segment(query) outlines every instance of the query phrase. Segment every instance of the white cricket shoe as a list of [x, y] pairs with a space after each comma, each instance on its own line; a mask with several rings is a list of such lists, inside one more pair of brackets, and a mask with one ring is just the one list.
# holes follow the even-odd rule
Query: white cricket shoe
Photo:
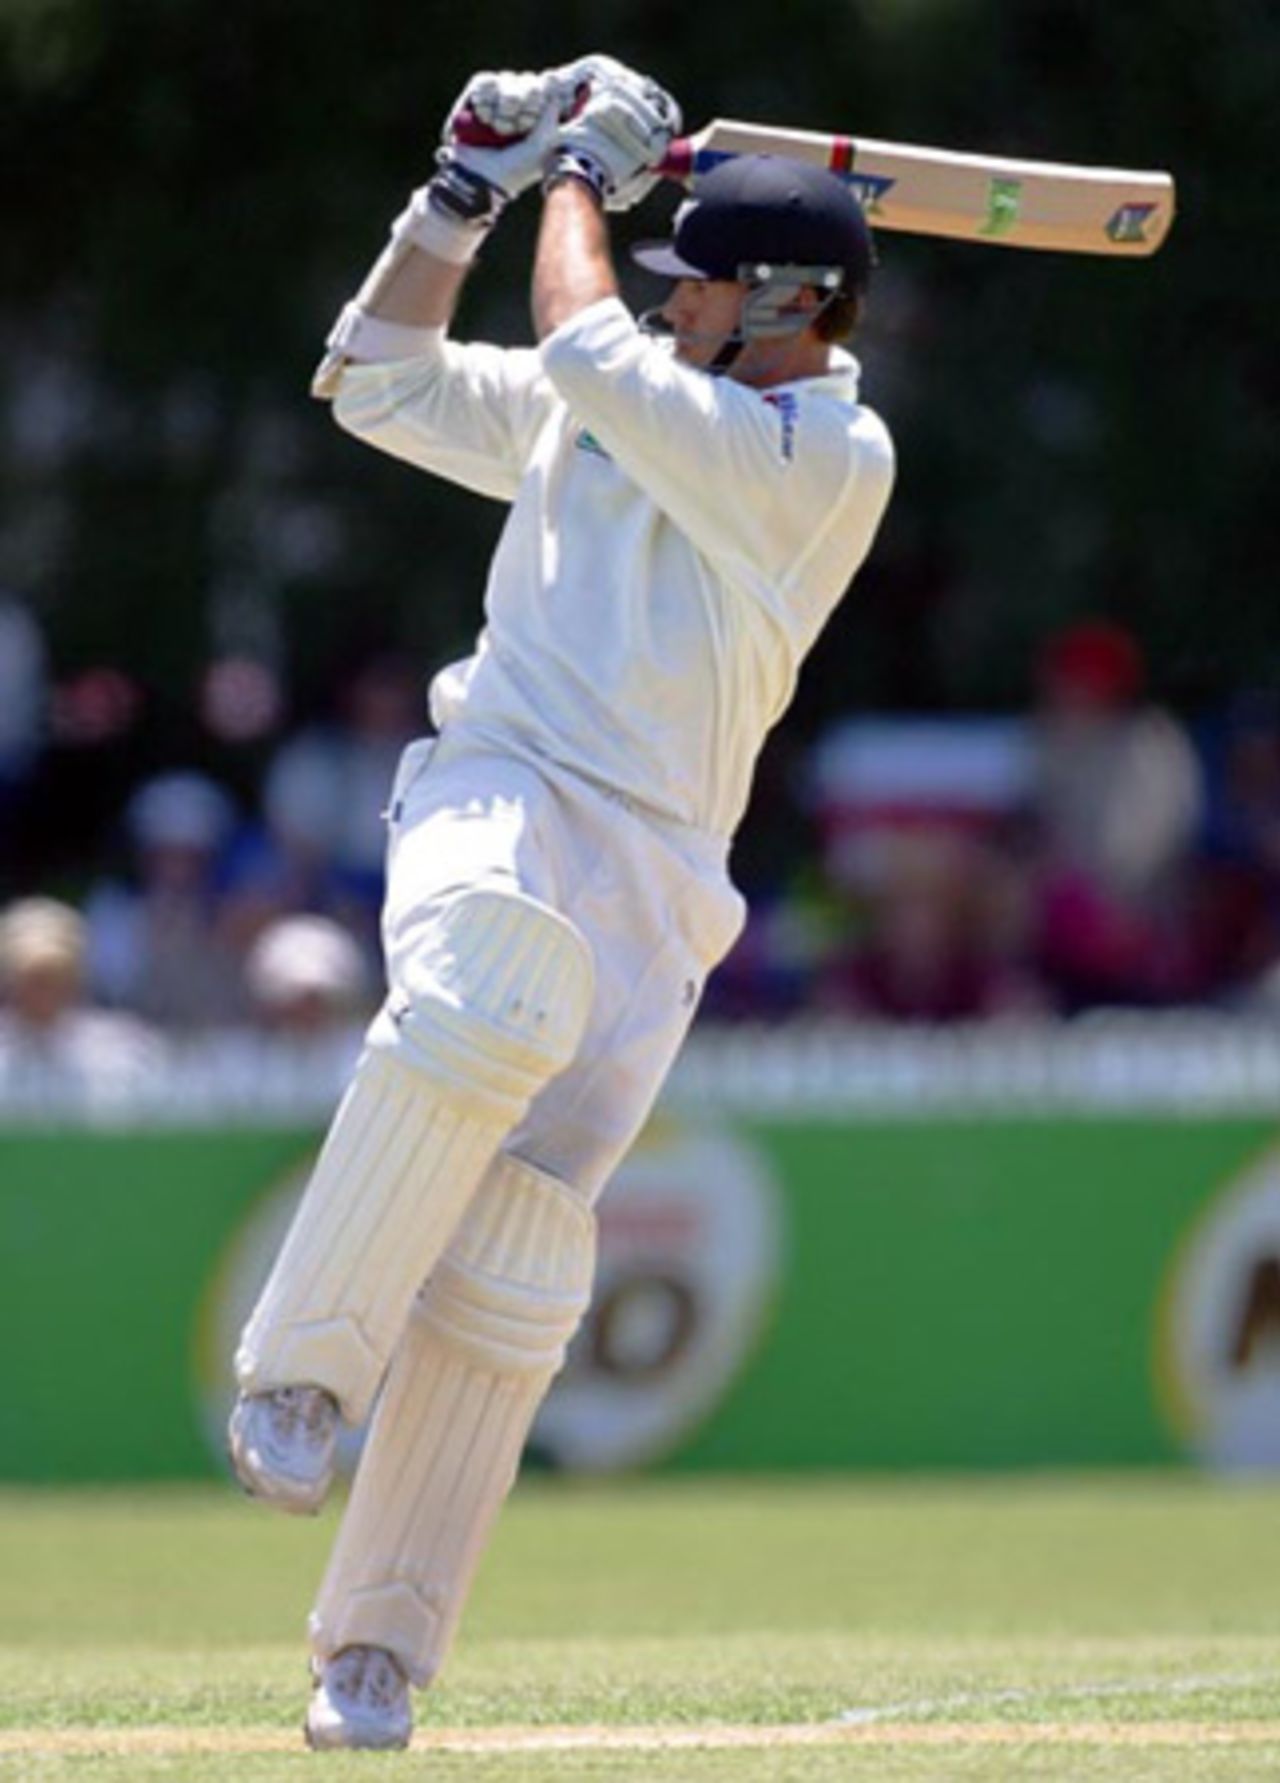
[[378, 1646], [350, 1645], [317, 1667], [316, 1683], [304, 1726], [306, 1742], [313, 1749], [398, 1749], [408, 1746], [412, 1732], [412, 1718], [407, 1677], [392, 1653]]
[[228, 1433], [230, 1459], [238, 1477], [250, 1495], [294, 1514], [315, 1514], [322, 1505], [333, 1481], [340, 1417], [336, 1400], [324, 1389], [314, 1386], [287, 1386], [260, 1393], [240, 1395], [231, 1414]]

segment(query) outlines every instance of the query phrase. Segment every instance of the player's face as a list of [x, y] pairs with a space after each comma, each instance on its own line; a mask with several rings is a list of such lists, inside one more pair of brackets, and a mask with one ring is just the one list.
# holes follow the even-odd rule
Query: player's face
[[662, 314], [674, 333], [677, 357], [685, 363], [704, 369], [710, 365], [725, 342], [738, 329], [746, 288], [741, 283], [730, 281], [684, 279], [677, 282], [662, 309]]

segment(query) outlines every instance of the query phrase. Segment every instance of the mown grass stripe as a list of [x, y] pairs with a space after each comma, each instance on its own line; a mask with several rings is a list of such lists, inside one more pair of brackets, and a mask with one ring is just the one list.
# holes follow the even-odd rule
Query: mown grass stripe
[[[941, 1721], [759, 1725], [422, 1728], [414, 1735], [413, 1750], [452, 1753], [530, 1754], [571, 1751], [751, 1750], [782, 1747], [897, 1746], [959, 1747], [1056, 1746], [1181, 1748], [1280, 1745], [1280, 1720], [1215, 1723], [1161, 1720], [1140, 1722], [945, 1722]], [[300, 1734], [279, 1728], [187, 1728], [155, 1725], [113, 1729], [81, 1728], [33, 1731], [14, 1729], [0, 1731], [0, 1757], [241, 1755], [299, 1750]]]

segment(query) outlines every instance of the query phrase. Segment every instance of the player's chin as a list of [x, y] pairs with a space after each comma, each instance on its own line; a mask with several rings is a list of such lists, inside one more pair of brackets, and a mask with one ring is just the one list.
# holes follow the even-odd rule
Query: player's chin
[[705, 369], [713, 356], [705, 341], [683, 338], [677, 334], [674, 338], [674, 355], [678, 361], [697, 369]]

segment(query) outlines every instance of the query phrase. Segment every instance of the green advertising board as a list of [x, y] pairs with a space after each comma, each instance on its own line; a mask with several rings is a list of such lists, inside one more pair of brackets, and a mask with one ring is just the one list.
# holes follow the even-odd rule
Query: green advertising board
[[[744, 1112], [678, 1103], [661, 1111], [601, 1207], [601, 1275], [592, 1312], [534, 1435], [534, 1451], [551, 1464], [585, 1469], [655, 1464], [678, 1468], [1110, 1466], [1179, 1460], [1280, 1465], [1274, 1408], [1280, 1388], [1280, 1159], [1275, 1122], [1254, 1113], [1180, 1119], [1168, 1114], [941, 1115]], [[8, 1277], [0, 1317], [7, 1371], [0, 1421], [0, 1477], [17, 1480], [194, 1477], [217, 1470], [233, 1342], [316, 1149], [318, 1130], [311, 1124], [112, 1131], [0, 1130], [0, 1239]]]
[[0, 1477], [13, 1479], [183, 1477], [208, 1473], [215, 1461], [202, 1429], [199, 1393], [201, 1317], [212, 1274], [229, 1237], [280, 1177], [305, 1164], [315, 1149], [314, 1131], [177, 1131], [0, 1133], [0, 1247], [6, 1262], [7, 1290], [0, 1304], [0, 1341], [10, 1362], [0, 1421]]
[[774, 1125], [756, 1130], [785, 1186], [790, 1250], [768, 1341], [716, 1412], [679, 1455], [681, 1465], [745, 1465], [764, 1452], [776, 1466], [960, 1467], [1115, 1465], [1169, 1461], [1186, 1453], [1187, 1436], [1174, 1422], [1165, 1308], [1183, 1247], [1214, 1197], [1274, 1135], [1274, 1126], [1254, 1120], [1198, 1124], [1115, 1118], [1103, 1120]]

